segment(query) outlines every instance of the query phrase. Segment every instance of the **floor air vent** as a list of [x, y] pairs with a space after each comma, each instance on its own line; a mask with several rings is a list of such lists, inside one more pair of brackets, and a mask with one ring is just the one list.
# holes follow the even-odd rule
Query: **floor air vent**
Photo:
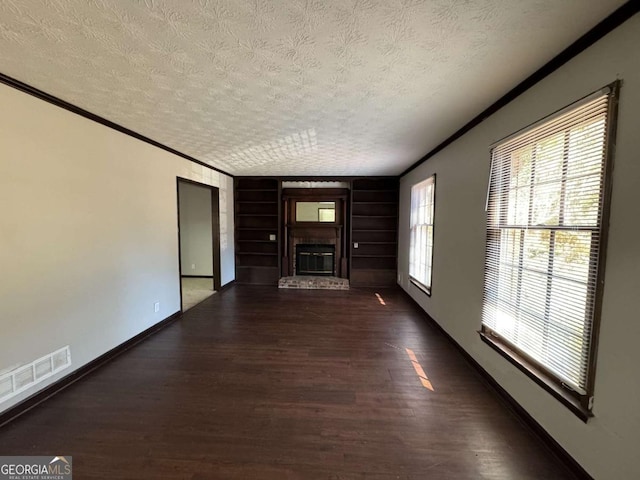
[[69, 345], [65, 347], [36, 360], [28, 364], [20, 366], [5, 373], [0, 376], [0, 403], [6, 401], [42, 381], [71, 366], [71, 357]]

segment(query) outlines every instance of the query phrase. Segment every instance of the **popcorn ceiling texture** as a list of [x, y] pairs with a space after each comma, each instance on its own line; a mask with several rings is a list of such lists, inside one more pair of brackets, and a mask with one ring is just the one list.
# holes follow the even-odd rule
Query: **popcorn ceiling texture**
[[0, 71], [230, 173], [241, 175], [387, 175], [401, 172], [623, 3], [613, 0], [280, 0], [4, 0], [0, 1]]

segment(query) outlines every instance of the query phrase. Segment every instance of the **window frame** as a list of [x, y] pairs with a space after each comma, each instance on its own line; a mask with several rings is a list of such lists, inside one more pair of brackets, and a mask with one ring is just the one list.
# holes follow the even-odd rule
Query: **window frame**
[[[430, 297], [432, 293], [433, 281], [433, 268], [435, 229], [436, 195], [436, 173], [433, 174], [412, 185], [410, 191], [410, 221], [409, 236], [410, 240], [409, 251], [409, 281], [424, 293]], [[432, 187], [432, 196], [431, 200], [432, 210], [432, 216], [431, 214], [432, 223], [420, 224], [415, 225], [422, 225], [431, 226], [431, 248], [429, 260], [431, 267], [430, 271], [429, 286], [422, 281], [412, 275], [411, 271], [413, 250], [412, 246], [413, 230], [416, 226], [412, 225], [413, 211], [413, 196], [414, 188], [429, 181], [431, 179]]]
[[[495, 143], [490, 150], [490, 159], [493, 155], [493, 149], [508, 139], [549, 121], [560, 112], [569, 111], [584, 100], [601, 91], [609, 89], [609, 96], [607, 106], [607, 122], [604, 134], [602, 181], [602, 191], [600, 202], [601, 221], [599, 227], [599, 253], [595, 259], [592, 251], [590, 255], [590, 269], [596, 269], [597, 273], [589, 349], [587, 360], [587, 372], [585, 393], [581, 393], [568, 386], [540, 362], [532, 358], [509, 342], [501, 338], [499, 334], [481, 322], [481, 327], [478, 333], [483, 341], [563, 404], [578, 417], [585, 422], [592, 416], [598, 344], [602, 310], [612, 188], [612, 175], [617, 125], [619, 96], [621, 82], [618, 80], [572, 103]], [[492, 181], [490, 175], [487, 193], [487, 206]], [[485, 283], [483, 287], [483, 296], [487, 287], [486, 280], [487, 268], [485, 264]], [[488, 223], [486, 249], [489, 245], [488, 235], [490, 231]], [[488, 257], [488, 250], [485, 250], [485, 263]], [[487, 211], [487, 222], [490, 216]]]

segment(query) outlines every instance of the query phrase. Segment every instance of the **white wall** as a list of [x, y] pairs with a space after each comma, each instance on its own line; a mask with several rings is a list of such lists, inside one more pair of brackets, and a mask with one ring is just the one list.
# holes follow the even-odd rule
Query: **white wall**
[[[640, 445], [640, 329], [637, 300], [640, 289], [640, 221], [637, 213], [640, 202], [640, 134], [640, 60], [637, 52], [640, 45], [640, 16], [637, 15], [492, 116], [421, 166], [401, 179], [399, 262], [402, 287], [469, 353], [595, 478], [604, 480], [640, 478], [640, 463], [637, 458]], [[617, 150], [615, 156], [611, 221], [595, 391], [594, 417], [585, 424], [567, 409], [481, 341], [477, 333], [481, 320], [486, 217], [484, 208], [489, 171], [489, 145], [513, 132], [610, 83], [617, 78], [623, 79], [618, 120]], [[437, 172], [434, 251], [433, 292], [430, 298], [408, 283], [410, 186]]]
[[[180, 310], [178, 259], [176, 177], [181, 177], [220, 187], [221, 247], [222, 284], [234, 279], [232, 188], [233, 179], [0, 84], [0, 202], [2, 212], [0, 221], [0, 371], [17, 364], [25, 363], [70, 344], [74, 370], [174, 313]], [[1, 412], [35, 391], [30, 390], [0, 405]], [[59, 378], [60, 374], [39, 385], [43, 387]], [[160, 302], [160, 312], [154, 313], [154, 302]]]
[[[178, 185], [179, 191], [180, 247], [182, 275], [213, 276], [213, 271], [212, 208], [212, 193], [210, 189], [181, 181]], [[214, 191], [214, 195], [218, 193]]]

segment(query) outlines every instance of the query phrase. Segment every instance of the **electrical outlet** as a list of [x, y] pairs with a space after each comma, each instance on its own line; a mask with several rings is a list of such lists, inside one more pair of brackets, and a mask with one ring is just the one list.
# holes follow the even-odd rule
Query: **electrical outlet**
[[354, 242], [353, 247], [354, 249], [358, 249], [359, 248], [359, 244], [358, 242]]
[[159, 302], [155, 302], [154, 305], [154, 313], [158, 313], [160, 310], [160, 304]]
[[196, 269], [196, 264], [191, 264], [191, 269], [194, 270]]
[[275, 241], [276, 239], [276, 235], [274, 234], [270, 234], [269, 236], [269, 240], [271, 241]]

